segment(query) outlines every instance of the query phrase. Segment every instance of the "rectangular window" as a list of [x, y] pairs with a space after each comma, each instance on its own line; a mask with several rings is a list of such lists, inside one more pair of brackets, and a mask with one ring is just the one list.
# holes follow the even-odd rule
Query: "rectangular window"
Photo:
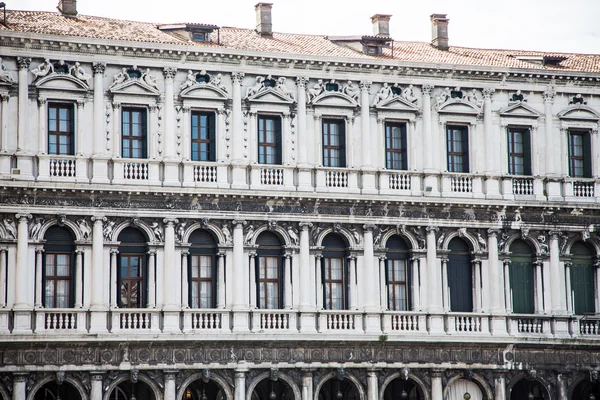
[[510, 175], [531, 175], [531, 167], [530, 132], [528, 129], [508, 128], [507, 138], [508, 148], [508, 171]]
[[386, 144], [386, 168], [394, 170], [407, 170], [407, 148], [406, 127], [406, 123], [396, 123], [386, 122], [385, 126]]
[[258, 256], [259, 264], [259, 271], [258, 275], [259, 287], [259, 308], [264, 309], [280, 309], [281, 307], [280, 299], [279, 272], [279, 257], [273, 256]]
[[140, 255], [131, 255], [123, 254], [119, 256], [120, 262], [120, 302], [119, 307], [124, 308], [139, 308], [143, 307], [144, 298], [144, 277], [143, 273], [144, 261], [144, 256]]
[[326, 257], [324, 260], [324, 281], [325, 297], [324, 308], [327, 310], [341, 310], [345, 309], [344, 286], [344, 260], [341, 258], [334, 258]]
[[71, 279], [70, 275], [71, 267], [71, 253], [50, 253], [46, 254], [45, 273], [45, 287], [44, 306], [47, 308], [66, 308], [70, 307], [70, 293]]
[[388, 309], [394, 311], [406, 311], [408, 308], [407, 283], [407, 275], [406, 260], [388, 260], [387, 265], [388, 300]]
[[323, 122], [323, 167], [345, 167], [346, 163], [345, 124], [343, 120], [333, 120], [325, 119]]
[[282, 151], [281, 141], [281, 118], [278, 116], [270, 116], [258, 115], [258, 160], [259, 164], [282, 164], [282, 159], [281, 155]]
[[447, 166], [448, 172], [466, 173], [469, 172], [468, 132], [468, 127], [464, 126], [447, 126]]
[[65, 104], [49, 103], [48, 108], [48, 154], [55, 155], [74, 155], [74, 108], [73, 104]]
[[191, 157], [192, 161], [216, 161], [215, 140], [216, 142], [215, 131], [215, 114], [210, 112], [192, 112], [191, 117]]
[[569, 174], [571, 177], [586, 178], [592, 177], [591, 166], [591, 151], [590, 132], [584, 131], [569, 131], [568, 136], [569, 160]]
[[139, 108], [123, 108], [122, 113], [122, 158], [147, 158], [147, 110]]
[[191, 308], [214, 308], [214, 277], [213, 256], [205, 255], [191, 255], [191, 291], [190, 295], [191, 299]]

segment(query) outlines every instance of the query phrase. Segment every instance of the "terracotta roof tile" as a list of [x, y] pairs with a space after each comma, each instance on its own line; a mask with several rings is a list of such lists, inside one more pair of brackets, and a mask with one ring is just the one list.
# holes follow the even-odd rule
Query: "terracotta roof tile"
[[[410, 42], [394, 41], [393, 46], [393, 60], [409, 62], [458, 66], [480, 66], [535, 69], [539, 70], [600, 72], [600, 55], [537, 52], [531, 51], [483, 49], [452, 47], [447, 51], [441, 51], [424, 42]], [[18, 11], [9, 10], [7, 14], [7, 30], [63, 36], [73, 36], [111, 40], [122, 40], [153, 43], [194, 45], [202, 46], [217, 45], [204, 42], [192, 42], [178, 35], [161, 31], [156, 24], [80, 15], [76, 18], [67, 18], [56, 12]], [[383, 55], [378, 57], [368, 56], [345, 45], [333, 43], [324, 36], [300, 34], [274, 33], [272, 37], [262, 37], [253, 30], [226, 27], [220, 29], [221, 47], [241, 50], [274, 52], [294, 55], [307, 55], [362, 59], [392, 59], [392, 49], [384, 49]], [[517, 59], [518, 56], [537, 57], [562, 57], [566, 58], [557, 66], [547, 66]]]

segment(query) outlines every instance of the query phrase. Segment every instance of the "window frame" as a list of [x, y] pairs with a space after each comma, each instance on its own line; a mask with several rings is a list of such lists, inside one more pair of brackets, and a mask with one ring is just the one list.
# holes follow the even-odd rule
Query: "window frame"
[[[569, 128], [567, 132], [568, 169], [569, 177], [576, 178], [592, 178], [592, 160], [591, 137], [591, 131], [584, 129], [575, 129]], [[573, 149], [574, 145], [573, 140], [576, 137], [581, 137], [581, 156], [577, 156], [573, 155]], [[575, 165], [575, 161], [581, 161], [581, 168]], [[582, 170], [580, 174], [573, 172], [578, 169]]]
[[[259, 164], [268, 165], [282, 165], [282, 118], [280, 115], [270, 114], [257, 114], [257, 159]], [[270, 141], [266, 140], [265, 133], [268, 132], [266, 125], [268, 121], [273, 121], [274, 125], [274, 141]], [[273, 155], [268, 154], [268, 149], [273, 149]]]
[[[336, 256], [325, 256], [321, 259], [323, 260], [322, 269], [323, 277], [322, 281], [323, 285], [323, 308], [326, 310], [347, 310], [348, 306], [347, 301], [346, 272], [347, 266], [346, 261], [346, 257]], [[332, 274], [331, 263], [334, 260], [340, 260], [341, 275], [341, 279], [335, 279], [331, 278]], [[341, 292], [341, 308], [334, 307], [333, 300], [333, 288], [335, 286], [339, 285]]]
[[[216, 266], [214, 254], [208, 254], [196, 253], [189, 255], [189, 280], [190, 278], [189, 304], [190, 308], [201, 309], [214, 309], [216, 306]], [[197, 259], [201, 261], [203, 257], [211, 261], [207, 271], [210, 271], [210, 277], [201, 276], [202, 269], [202, 265], [199, 261], [198, 267], [198, 277], [194, 277], [193, 271], [194, 269], [194, 260]], [[203, 287], [202, 283], [207, 283], [210, 290], [210, 296], [202, 296], [203, 292]], [[195, 303], [193, 295], [193, 289], [194, 285], [197, 285], [198, 296]], [[203, 299], [209, 299], [210, 304], [207, 306], [202, 306]]]
[[[193, 110], [190, 114], [190, 160], [198, 162], [216, 162], [216, 116], [214, 111], [204, 110]], [[201, 117], [206, 117], [207, 125], [206, 129], [208, 138], [206, 139], [202, 139], [200, 134], [201, 124], [200, 126]], [[194, 129], [194, 118], [198, 117], [197, 138], [193, 138], [195, 134]], [[203, 144], [206, 144], [208, 148], [207, 151], [202, 151], [201, 149]], [[195, 158], [194, 144], [198, 144], [198, 148]], [[202, 154], [206, 153], [206, 159], [203, 159]]]
[[[144, 159], [148, 158], [148, 109], [143, 106], [135, 105], [137, 106], [126, 106], [121, 108], [121, 157], [124, 159]], [[132, 135], [134, 123], [133, 118], [133, 113], [138, 112], [141, 114], [141, 126], [142, 134], [138, 136]], [[139, 142], [142, 152], [140, 156], [133, 156], [134, 148], [133, 146], [134, 142]], [[125, 135], [125, 126], [126, 122], [124, 117], [127, 112], [129, 115], [129, 135]], [[126, 149], [129, 153], [128, 157], [125, 155]], [[125, 143], [129, 143], [127, 147]]]
[[[73, 253], [71, 252], [56, 250], [48, 250], [45, 255], [44, 259], [43, 288], [43, 303], [45, 308], [72, 308], [74, 303], [73, 293]], [[57, 306], [57, 286], [59, 281], [67, 281], [66, 306]], [[65, 256], [68, 261], [68, 275], [58, 275], [58, 265], [57, 261], [59, 256]], [[54, 281], [53, 288], [51, 305], [48, 300], [47, 284]], [[48, 273], [49, 257], [54, 257], [54, 275], [49, 275]]]
[[[408, 166], [407, 123], [398, 121], [385, 121], [384, 127], [385, 141], [385, 150], [386, 158], [385, 156], [386, 169], [391, 170], [407, 170]], [[392, 146], [394, 140], [392, 136], [393, 133], [392, 128], [400, 128], [400, 148], [398, 149]], [[390, 157], [394, 154], [400, 154], [399, 168]]]
[[[257, 256], [256, 271], [256, 281], [258, 285], [257, 289], [258, 289], [257, 297], [258, 297], [258, 309], [283, 309], [282, 294], [282, 264], [281, 256], [269, 254], [260, 254]], [[264, 270], [262, 261], [275, 260], [275, 269], [277, 276], [274, 278], [268, 278], [268, 271], [269, 267], [267, 262], [264, 263]], [[275, 286], [274, 292], [276, 296], [276, 302], [277, 306], [275, 308], [269, 307], [270, 302], [269, 299], [269, 294], [274, 291], [269, 289], [269, 284], [274, 284]], [[263, 299], [263, 293], [265, 294]], [[264, 293], [263, 290], [263, 285], [264, 287]]]
[[[346, 122], [344, 119], [336, 118], [322, 118], [322, 157], [323, 167], [338, 168], [346, 168]], [[330, 126], [338, 126], [337, 143], [339, 144], [335, 145], [330, 144], [332, 136]], [[338, 160], [337, 165], [333, 165], [332, 160]], [[337, 158], [333, 156], [334, 152], [338, 152]]]
[[[531, 128], [519, 126], [507, 126], [507, 149], [508, 171], [508, 175], [523, 176], [532, 176], [531, 153]], [[514, 134], [522, 134], [522, 152], [520, 153], [514, 149], [515, 147]], [[518, 158], [522, 159], [522, 171], [520, 174], [516, 169], [517, 163], [515, 162]]]
[[[409, 278], [409, 264], [407, 259], [395, 258], [388, 258], [386, 261], [386, 279], [388, 295], [387, 302], [388, 310], [393, 311], [406, 311], [410, 310], [410, 301]], [[394, 263], [404, 263], [404, 279], [402, 280], [393, 279], [395, 275]], [[396, 304], [396, 290], [404, 287], [404, 300], [403, 304]]]
[[[446, 126], [446, 157], [447, 161], [446, 166], [448, 172], [457, 173], [470, 173], [469, 153], [469, 126], [465, 125], [448, 123]], [[455, 144], [459, 142], [454, 138], [450, 137], [451, 132], [453, 133], [460, 132], [461, 151], [455, 151]], [[460, 157], [460, 163], [456, 162], [456, 159], [453, 160], [454, 157]], [[460, 167], [460, 171], [456, 170], [458, 165]]]
[[[146, 264], [147, 262], [145, 253], [125, 252], [123, 253], [119, 253], [118, 262], [119, 260], [118, 269], [118, 294], [117, 303], [120, 308], [133, 308], [138, 309], [147, 307], [147, 299]], [[125, 282], [138, 282], [137, 291], [137, 305], [133, 307], [129, 307], [125, 306], [122, 300], [123, 284]], [[124, 258], [131, 259], [135, 257], [137, 257], [140, 261], [138, 268], [139, 272], [138, 276], [134, 278], [128, 277], [123, 279], [122, 267], [123, 269], [123, 262]], [[127, 305], [131, 305], [131, 297], [129, 294]], [[128, 271], [132, 266], [128, 265]], [[131, 293], [130, 288], [127, 293]]]
[[[47, 150], [49, 155], [66, 156], [70, 156], [75, 155], [75, 106], [73, 103], [65, 102], [48, 102], [47, 111]], [[60, 110], [66, 110], [69, 118], [67, 121], [67, 127], [68, 131], [60, 131]], [[60, 138], [67, 137], [69, 140], [67, 153], [61, 152]], [[53, 113], [55, 116], [56, 130], [51, 130], [51, 119]], [[51, 137], [56, 136], [55, 150], [51, 151]]]

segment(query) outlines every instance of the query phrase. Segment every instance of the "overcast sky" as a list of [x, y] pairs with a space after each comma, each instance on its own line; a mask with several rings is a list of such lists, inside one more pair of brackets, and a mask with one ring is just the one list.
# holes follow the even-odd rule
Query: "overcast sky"
[[[393, 15], [390, 29], [394, 40], [431, 41], [429, 14], [445, 12], [450, 20], [449, 33], [450, 45], [499, 49], [533, 50], [600, 54], [600, 0], [359, 0], [270, 0], [273, 4], [273, 31], [278, 32], [301, 33], [331, 35], [372, 34], [370, 17], [377, 13]], [[78, 10], [81, 14], [150, 22], [194, 22], [245, 28], [255, 28], [254, 6], [259, 0], [78, 0]], [[56, 11], [57, 0], [5, 0], [8, 9]]]

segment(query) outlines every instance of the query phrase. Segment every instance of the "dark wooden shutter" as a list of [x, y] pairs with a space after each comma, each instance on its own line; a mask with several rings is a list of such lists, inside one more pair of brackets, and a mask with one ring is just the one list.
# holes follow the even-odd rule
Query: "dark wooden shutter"
[[340, 157], [340, 163], [339, 167], [345, 168], [346, 166], [346, 125], [345, 121], [341, 121], [339, 124], [339, 129], [340, 135], [339, 135]]
[[591, 140], [589, 132], [582, 135], [583, 137], [583, 152], [584, 172], [583, 170], [584, 177], [588, 178], [592, 178], [591, 151]]
[[207, 116], [208, 131], [210, 143], [209, 144], [209, 156], [207, 161], [216, 161], [216, 129], [215, 114], [210, 112]]
[[535, 310], [534, 304], [533, 277], [533, 268], [532, 263], [528, 260], [520, 258], [511, 259], [509, 271], [510, 275], [510, 284], [512, 295], [513, 312], [521, 314], [533, 314]]
[[402, 157], [402, 162], [401, 166], [402, 170], [406, 170], [408, 169], [407, 164], [407, 158], [408, 153], [407, 142], [407, 135], [406, 124], [401, 125], [401, 135]]
[[571, 287], [573, 298], [574, 311], [576, 315], [591, 314], [595, 314], [595, 287], [594, 270], [592, 257], [593, 253], [584, 243], [578, 242], [573, 245], [571, 249], [572, 259], [573, 263], [570, 269]]
[[532, 175], [531, 168], [531, 137], [530, 130], [524, 130], [523, 133], [523, 158], [524, 156], [523, 163], [524, 163], [523, 170], [524, 175]]
[[472, 272], [471, 259], [468, 246], [460, 239], [456, 238], [451, 240], [449, 247], [450, 251], [447, 267], [448, 284], [450, 292], [450, 310], [453, 312], [473, 312], [473, 276]]
[[469, 171], [469, 142], [468, 133], [469, 131], [467, 127], [462, 128], [462, 138], [461, 138], [463, 149], [463, 171], [461, 172], [468, 173]]
[[274, 117], [275, 123], [275, 127], [276, 131], [275, 133], [276, 153], [276, 161], [275, 159], [276, 164], [281, 165], [282, 163], [282, 124], [281, 117], [276, 117], [275, 119]]

